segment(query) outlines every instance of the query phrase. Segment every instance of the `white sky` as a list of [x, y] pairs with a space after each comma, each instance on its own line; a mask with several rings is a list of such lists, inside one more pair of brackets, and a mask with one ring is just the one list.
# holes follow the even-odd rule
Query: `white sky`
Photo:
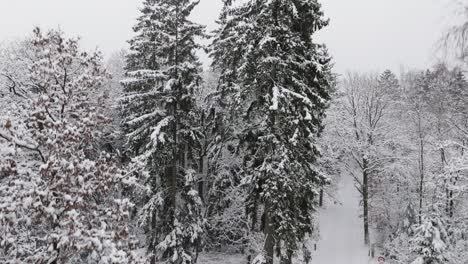
[[[327, 43], [336, 66], [335, 71], [342, 73], [348, 70], [371, 71], [379, 71], [389, 68], [397, 71], [401, 65], [413, 68], [428, 68], [435, 60], [436, 42], [440, 37], [448, 19], [454, 10], [447, 2], [456, 0], [321, 0], [326, 16], [332, 19], [330, 26], [319, 34], [318, 41]], [[33, 27], [37, 25], [46, 28], [58, 26], [70, 35], [81, 35], [84, 47], [89, 48], [98, 47], [107, 54], [115, 50], [127, 47], [126, 41], [132, 36], [131, 28], [135, 23], [141, 0], [0, 0], [0, 40], [21, 37], [31, 32]], [[192, 17], [212, 30], [221, 5], [221, 0], [202, 0]]]

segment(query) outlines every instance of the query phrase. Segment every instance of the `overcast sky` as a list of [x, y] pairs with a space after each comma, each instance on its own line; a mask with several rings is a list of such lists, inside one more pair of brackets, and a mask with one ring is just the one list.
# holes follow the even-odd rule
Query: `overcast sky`
[[[348, 70], [371, 71], [381, 71], [387, 68], [398, 70], [401, 64], [411, 68], [424, 68], [435, 62], [436, 43], [442, 33], [453, 10], [448, 4], [449, 0], [321, 0], [326, 16], [331, 19], [330, 26], [318, 35], [317, 40], [327, 44], [334, 59], [336, 72], [342, 73]], [[141, 0], [0, 0], [0, 40], [24, 36], [36, 25], [46, 28], [59, 27], [70, 35], [81, 35], [84, 47], [89, 48], [98, 47], [107, 54], [127, 46], [126, 42], [132, 35], [131, 27], [135, 22]], [[202, 0], [193, 15], [194, 19], [212, 29], [221, 6], [221, 0]]]

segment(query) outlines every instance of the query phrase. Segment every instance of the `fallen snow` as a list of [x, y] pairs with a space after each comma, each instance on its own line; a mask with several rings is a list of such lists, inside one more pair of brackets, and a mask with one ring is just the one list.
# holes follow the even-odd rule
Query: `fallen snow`
[[[377, 264], [377, 260], [371, 260], [368, 256], [368, 248], [364, 245], [362, 220], [359, 216], [361, 209], [359, 206], [359, 195], [354, 186], [353, 178], [349, 177], [344, 177], [341, 182], [336, 195], [338, 202], [335, 204], [332, 203], [325, 206], [320, 212], [319, 222], [320, 222], [320, 238], [318, 242], [310, 241], [308, 247], [312, 252], [313, 255], [311, 264]], [[237, 264], [246, 263], [246, 257], [240, 254], [236, 255], [227, 255], [219, 253], [201, 253], [197, 263], [210, 264]], [[304, 264], [302, 253], [299, 249], [298, 255], [294, 257], [293, 264]], [[313, 251], [315, 242], [317, 245], [317, 251]], [[279, 259], [275, 259], [275, 264], [279, 263]]]
[[319, 218], [320, 238], [317, 244], [317, 251], [313, 252], [312, 264], [362, 264], [371, 263], [368, 254], [368, 248], [364, 246], [363, 229], [363, 223], [359, 215], [361, 211], [359, 205], [359, 194], [355, 188], [352, 177], [343, 176], [338, 191], [337, 196], [338, 202], [335, 204], [326, 205], [322, 211]]

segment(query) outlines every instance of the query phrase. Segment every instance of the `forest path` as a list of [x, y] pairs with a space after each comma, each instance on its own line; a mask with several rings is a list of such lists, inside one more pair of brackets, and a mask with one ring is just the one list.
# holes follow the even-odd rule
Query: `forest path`
[[352, 177], [348, 176], [343, 176], [339, 185], [337, 195], [338, 200], [336, 204], [330, 204], [325, 206], [321, 213], [319, 218], [320, 238], [317, 244], [317, 251], [313, 252], [312, 264], [365, 264], [369, 263], [368, 250], [364, 245], [363, 232], [363, 225], [362, 220], [359, 216], [361, 211], [359, 204], [360, 199], [359, 194], [355, 187]]

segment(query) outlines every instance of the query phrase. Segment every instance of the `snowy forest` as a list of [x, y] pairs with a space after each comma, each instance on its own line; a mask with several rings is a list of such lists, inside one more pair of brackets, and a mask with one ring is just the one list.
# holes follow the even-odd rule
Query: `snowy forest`
[[[334, 21], [326, 16], [319, 0], [224, 0], [213, 32], [190, 18], [199, 0], [141, 0], [127, 48], [105, 56], [98, 50], [85, 50], [79, 39], [58, 28], [47, 29], [32, 26], [30, 34], [17, 39], [0, 42], [0, 263], [75, 263], [266, 264], [468, 264], [468, 43], [468, 17], [445, 32], [440, 32], [440, 48], [452, 54], [453, 59], [432, 64], [420, 69], [403, 68], [398, 72], [389, 70], [370, 72], [355, 69], [345, 74], [336, 74], [334, 57], [325, 44], [316, 40], [317, 33]], [[197, 54], [201, 51], [208, 55], [212, 63], [206, 68]]]

